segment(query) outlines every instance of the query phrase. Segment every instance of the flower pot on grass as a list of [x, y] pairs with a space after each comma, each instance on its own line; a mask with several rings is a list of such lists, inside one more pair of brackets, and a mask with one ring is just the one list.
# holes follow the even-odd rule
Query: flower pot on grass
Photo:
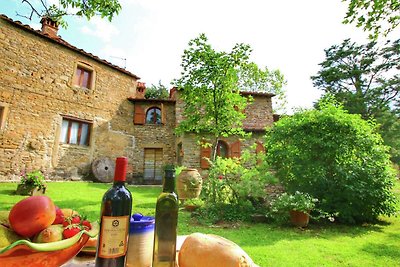
[[33, 172], [21, 174], [21, 181], [18, 185], [16, 190], [16, 194], [19, 195], [27, 195], [31, 196], [36, 195], [41, 195], [45, 194], [46, 188], [47, 188], [43, 174], [39, 171], [33, 171]]
[[309, 213], [295, 210], [291, 210], [290, 212], [289, 210], [290, 216], [290, 220], [292, 224], [293, 225], [299, 227], [305, 227], [308, 225], [309, 221]]

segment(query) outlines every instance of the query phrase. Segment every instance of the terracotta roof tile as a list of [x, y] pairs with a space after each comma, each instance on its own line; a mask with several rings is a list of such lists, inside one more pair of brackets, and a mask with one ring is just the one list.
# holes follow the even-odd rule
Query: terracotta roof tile
[[102, 59], [97, 56], [76, 47], [64, 40], [59, 36], [58, 35], [56, 39], [51, 37], [47, 34], [43, 33], [39, 30], [36, 30], [25, 24], [19, 21], [15, 21], [3, 14], [0, 14], [0, 18], [13, 24], [18, 27], [22, 28], [33, 33], [45, 38], [48, 40], [55, 42], [75, 51], [80, 53], [93, 59], [99, 62], [117, 70], [132, 77], [136, 79], [140, 79], [139, 77], [132, 73], [103, 59]]

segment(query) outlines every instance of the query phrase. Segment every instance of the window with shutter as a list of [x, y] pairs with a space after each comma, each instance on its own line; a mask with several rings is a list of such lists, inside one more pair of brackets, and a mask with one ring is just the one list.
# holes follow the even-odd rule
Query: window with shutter
[[204, 158], [206, 158], [210, 159], [211, 155], [211, 147], [205, 147], [201, 146], [200, 155], [200, 167], [203, 169], [207, 169], [211, 166], [210, 165], [207, 159]]
[[241, 154], [241, 143], [239, 140], [231, 144], [231, 149], [230, 147], [231, 153], [230, 152], [231, 157], [233, 157], [240, 158]]
[[143, 125], [145, 122], [145, 115], [143, 107], [137, 104], [135, 104], [134, 113], [134, 124]]
[[260, 142], [257, 141], [256, 144], [256, 154], [261, 153], [265, 153], [265, 149], [264, 145]]

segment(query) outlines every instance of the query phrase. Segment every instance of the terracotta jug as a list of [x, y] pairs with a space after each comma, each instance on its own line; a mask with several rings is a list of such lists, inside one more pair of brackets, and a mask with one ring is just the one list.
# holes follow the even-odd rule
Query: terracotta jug
[[184, 199], [195, 198], [199, 197], [202, 187], [202, 178], [200, 174], [197, 169], [196, 169], [187, 168], [182, 170], [178, 177], [177, 182], [177, 191], [179, 199]]

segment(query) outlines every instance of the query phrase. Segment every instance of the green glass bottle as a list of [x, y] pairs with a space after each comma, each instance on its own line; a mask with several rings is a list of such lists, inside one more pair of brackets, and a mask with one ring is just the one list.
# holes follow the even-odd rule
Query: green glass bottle
[[171, 168], [165, 170], [163, 182], [163, 190], [157, 200], [156, 208], [153, 253], [153, 267], [175, 267], [176, 257], [177, 221], [178, 223], [178, 197], [175, 191], [175, 169]]
[[95, 264], [96, 267], [124, 267], [126, 262], [126, 255], [128, 243], [129, 231], [129, 226], [132, 208], [132, 197], [130, 191], [125, 187], [127, 163], [128, 161], [126, 157], [118, 157], [116, 161], [114, 180], [113, 186], [105, 193], [102, 200], [99, 237], [97, 248]]

